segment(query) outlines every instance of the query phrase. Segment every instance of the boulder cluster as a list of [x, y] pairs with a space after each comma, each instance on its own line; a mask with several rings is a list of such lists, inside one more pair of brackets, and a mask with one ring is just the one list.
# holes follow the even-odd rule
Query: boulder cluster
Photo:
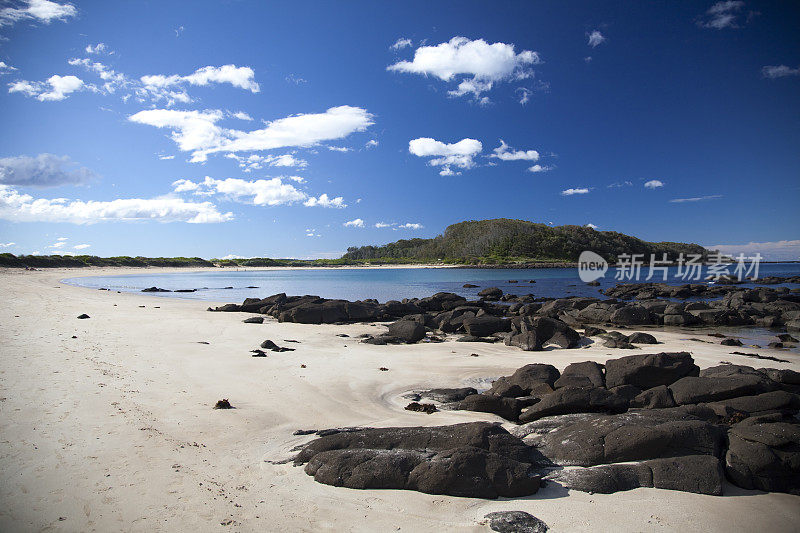
[[[288, 296], [283, 293], [264, 298], [248, 298], [241, 304], [227, 304], [210, 310], [258, 313], [271, 316], [282, 322], [321, 324], [385, 321], [417, 322], [421, 327], [403, 324], [375, 343], [417, 342], [425, 338], [424, 332], [465, 333], [464, 340], [503, 341], [522, 348], [537, 350], [554, 338], [550, 343], [572, 348], [580, 338], [570, 329], [601, 324], [612, 326], [733, 326], [756, 325], [764, 327], [782, 327], [800, 331], [800, 290], [783, 287], [744, 288], [734, 285], [705, 285], [701, 284], [674, 286], [663, 284], [643, 283], [618, 285], [605, 291], [605, 299], [591, 297], [543, 298], [505, 294], [498, 288], [486, 288], [479, 293], [480, 299], [471, 301], [454, 293], [441, 292], [429, 297], [389, 301], [384, 304], [372, 299], [353, 302], [309, 296]], [[553, 319], [560, 322], [544, 321], [540, 319]]]
[[306, 472], [322, 483], [353, 488], [400, 488], [438, 494], [487, 498], [533, 494], [540, 485], [542, 475], [569, 488], [591, 492], [608, 493], [640, 487], [653, 487], [716, 495], [722, 494], [724, 478], [742, 488], [800, 494], [800, 372], [725, 364], [700, 371], [688, 352], [633, 355], [607, 361], [604, 365], [589, 361], [568, 365], [563, 372], [548, 364], [530, 364], [494, 381], [490, 389], [480, 394], [473, 388], [433, 389], [418, 396], [440, 403], [441, 408], [493, 413], [517, 424], [509, 433], [499, 425], [482, 422], [436, 427], [364, 429], [328, 434], [304, 446], [294, 462], [306, 465]]

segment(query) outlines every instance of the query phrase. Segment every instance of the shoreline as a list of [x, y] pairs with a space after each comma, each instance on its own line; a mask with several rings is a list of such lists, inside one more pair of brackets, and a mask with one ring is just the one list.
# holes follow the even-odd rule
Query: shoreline
[[[564, 491], [552, 484], [532, 497], [492, 500], [432, 495], [400, 490], [354, 490], [319, 484], [298, 467], [279, 463], [294, 454], [291, 450], [313, 437], [292, 434], [299, 429], [360, 426], [426, 426], [485, 420], [513, 426], [494, 415], [463, 411], [441, 411], [429, 415], [404, 411], [406, 391], [438, 387], [472, 386], [508, 374], [527, 363], [547, 362], [561, 369], [573, 361], [601, 361], [630, 354], [594, 345], [582, 349], [526, 352], [499, 344], [454, 343], [378, 346], [359, 344], [353, 336], [385, 331], [384, 324], [310, 325], [267, 320], [261, 325], [243, 324], [246, 313], [208, 313], [209, 302], [175, 298], [150, 299], [146, 293], [115, 293], [59, 283], [66, 270], [0, 272], [9, 303], [0, 310], [0, 337], [5, 342], [0, 362], [0, 405], [5, 448], [0, 454], [0, 530], [127, 530], [138, 531], [209, 530], [232, 525], [236, 531], [291, 530], [374, 530], [374, 523], [403, 531], [487, 531], [482, 516], [491, 511], [522, 510], [539, 517], [555, 531], [598, 531], [613, 523], [616, 531], [703, 529], [722, 532], [737, 529], [790, 530], [800, 519], [800, 498], [787, 494], [743, 490], [726, 483], [723, 497], [644, 488], [609, 495]], [[729, 347], [690, 341], [693, 333], [621, 328], [624, 332], [642, 330], [655, 334], [662, 343], [636, 352], [691, 351], [701, 369], [727, 361], [738, 364], [800, 370], [800, 363], [757, 362], [732, 354]], [[249, 352], [266, 338], [297, 350], [254, 359]], [[220, 398], [229, 398], [235, 410], [215, 411], [210, 408]], [[76, 320], [81, 312], [91, 315], [89, 320]], [[782, 354], [779, 350], [763, 349], [764, 354]]]

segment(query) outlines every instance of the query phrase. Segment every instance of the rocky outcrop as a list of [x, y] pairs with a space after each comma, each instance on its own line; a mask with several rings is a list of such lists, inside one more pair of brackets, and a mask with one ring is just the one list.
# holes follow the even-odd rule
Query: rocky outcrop
[[720, 461], [715, 457], [707, 455], [692, 455], [679, 457], [649, 460], [631, 464], [617, 464], [562, 470], [547, 478], [556, 481], [568, 488], [585, 492], [606, 494], [643, 487], [649, 487], [713, 495], [722, 495], [722, 489], [724, 474]]
[[669, 385], [681, 378], [687, 376], [695, 376], [699, 375], [699, 369], [688, 352], [677, 352], [627, 356], [607, 361], [605, 368], [606, 372], [606, 386], [610, 388], [623, 385], [632, 385], [643, 390], [649, 389], [660, 385]]
[[485, 498], [526, 496], [538, 492], [540, 477], [533, 467], [535, 450], [499, 426], [481, 422], [449, 426], [429, 427], [408, 427], [365, 429], [329, 434], [306, 444], [294, 460], [296, 465], [305, 464], [305, 472], [320, 483], [358, 489], [406, 489], [432, 494]]

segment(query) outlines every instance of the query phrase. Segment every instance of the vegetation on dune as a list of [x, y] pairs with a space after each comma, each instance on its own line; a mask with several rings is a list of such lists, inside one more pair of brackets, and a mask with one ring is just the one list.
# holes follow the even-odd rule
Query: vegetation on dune
[[553, 227], [544, 224], [512, 219], [494, 219], [478, 221], [465, 221], [447, 227], [443, 234], [431, 239], [415, 239], [401, 240], [381, 246], [350, 247], [343, 258], [354, 260], [367, 260], [379, 258], [402, 258], [420, 261], [440, 261], [467, 264], [495, 264], [499, 263], [557, 261], [575, 262], [583, 250], [591, 250], [610, 261], [615, 261], [622, 254], [644, 254], [646, 261], [654, 253], [659, 260], [664, 252], [673, 260], [681, 253], [707, 255], [709, 251], [699, 245], [669, 242], [649, 242], [617, 232], [595, 230], [589, 227], [569, 225]]

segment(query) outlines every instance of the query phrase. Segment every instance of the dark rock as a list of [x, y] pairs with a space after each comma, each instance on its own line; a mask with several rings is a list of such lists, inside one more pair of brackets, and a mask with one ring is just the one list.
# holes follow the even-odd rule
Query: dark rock
[[637, 305], [627, 305], [611, 313], [610, 322], [620, 325], [634, 325], [651, 324], [652, 322], [650, 312], [644, 307]]
[[494, 316], [478, 316], [464, 320], [462, 324], [468, 335], [476, 337], [487, 337], [495, 333], [511, 331], [511, 322]]
[[508, 397], [504, 397], [488, 394], [474, 394], [464, 398], [454, 406], [456, 410], [462, 410], [495, 414], [507, 420], [516, 422], [518, 420], [522, 407], [521, 403], [516, 398]]
[[781, 342], [770, 342], [768, 345], [769, 348], [778, 349], [784, 348], [784, 344]]
[[766, 415], [758, 417], [749, 418], [733, 426], [729, 432], [729, 446], [726, 456], [726, 475], [736, 485], [746, 489], [753, 489], [800, 494], [800, 425], [786, 420], [779, 415]]
[[670, 408], [677, 406], [668, 387], [664, 385], [661, 385], [644, 391], [638, 395], [631, 401], [630, 406], [633, 407], [652, 409]]
[[523, 423], [530, 422], [548, 416], [578, 413], [598, 412], [619, 413], [625, 411], [628, 406], [628, 401], [616, 395], [604, 388], [585, 388], [565, 387], [556, 390], [552, 393], [545, 396], [537, 403], [522, 411], [518, 418]]
[[625, 413], [616, 415], [594, 414], [573, 414], [546, 418], [515, 428], [514, 433], [519, 436], [528, 435], [524, 441], [535, 446], [544, 457], [559, 465], [592, 466], [602, 464], [691, 455], [709, 455], [720, 457], [723, 452], [725, 441], [724, 430], [704, 419], [699, 414], [716, 417], [710, 410], [695, 408], [678, 407], [673, 409], [630, 410]]
[[462, 388], [441, 388], [433, 389], [420, 393], [420, 397], [444, 403], [448, 403], [460, 401], [471, 395], [477, 394], [477, 390], [471, 387], [466, 387]]
[[436, 405], [430, 404], [421, 404], [417, 402], [411, 402], [404, 408], [407, 410], [417, 412], [422, 412], [427, 414], [431, 414], [437, 411]]
[[223, 400], [218, 400], [213, 408], [214, 409], [232, 409], [234, 408], [230, 403], [228, 399], [221, 399]]
[[708, 455], [690, 455], [686, 456], [649, 460], [633, 464], [622, 464], [604, 465], [585, 468], [565, 470], [558, 473], [551, 478], [568, 488], [585, 492], [606, 494], [643, 487], [649, 487], [712, 495], [722, 495], [722, 487], [724, 478], [722, 466], [716, 457]]
[[243, 320], [243, 323], [248, 323], [263, 324], [264, 321], [264, 317], [257, 316], [259, 317], [251, 317]]
[[142, 289], [141, 292], [172, 292], [172, 291], [157, 287], [153, 286], [153, 287]]
[[425, 337], [425, 327], [417, 322], [402, 320], [391, 324], [390, 323], [388, 334], [393, 337], [399, 338], [406, 343], [414, 343], [419, 341]]
[[296, 465], [306, 464], [305, 472], [319, 482], [331, 485], [362, 489], [399, 489], [414, 490], [430, 494], [445, 494], [455, 496], [487, 498], [526, 496], [537, 492], [541, 479], [533, 470], [533, 450], [499, 426], [482, 422], [432, 427], [406, 427], [367, 429], [328, 435], [312, 441], [303, 448], [294, 460]]
[[635, 344], [657, 344], [658, 342], [654, 336], [650, 334], [641, 332], [635, 332], [628, 336], [628, 342]]
[[712, 409], [721, 417], [728, 418], [737, 413], [742, 413], [748, 416], [758, 416], [766, 414], [777, 413], [789, 416], [797, 413], [800, 408], [800, 396], [782, 390], [779, 390], [752, 396], [743, 396], [706, 404], [706, 406]]
[[726, 346], [734, 346], [738, 347], [743, 345], [743, 344], [740, 340], [732, 338], [726, 338], [721, 341], [720, 344]]
[[369, 344], [374, 345], [381, 345], [381, 346], [389, 344], [401, 344], [405, 342], [401, 339], [390, 335], [380, 335], [378, 336], [369, 336], [361, 340], [361, 343]]
[[484, 518], [489, 519], [489, 527], [494, 531], [501, 533], [546, 533], [549, 527], [542, 521], [529, 513], [521, 511], [502, 511], [487, 514]]
[[609, 390], [614, 393], [626, 399], [630, 402], [637, 396], [643, 392], [641, 389], [632, 385], [620, 385], [622, 386], [610, 387]]
[[466, 288], [476, 288], [480, 286], [468, 283], [466, 283], [461, 287]]
[[494, 300], [498, 300], [503, 296], [503, 291], [496, 287], [487, 288], [482, 290], [478, 293], [478, 296], [490, 301]]
[[601, 328], [591, 326], [587, 326], [584, 331], [584, 336], [588, 337], [597, 336], [606, 333], [606, 330], [605, 330]]
[[787, 342], [796, 343], [800, 342], [799, 340], [788, 334], [779, 334], [777, 336], [780, 341], [785, 343]]
[[603, 346], [608, 348], [625, 349], [636, 349], [637, 347], [633, 345], [625, 339], [615, 338], [608, 338], [603, 342]]
[[507, 345], [517, 346], [526, 351], [538, 351], [548, 344], [555, 344], [563, 348], [575, 348], [580, 340], [580, 334], [560, 320], [547, 317], [541, 317], [533, 319], [522, 317], [518, 325], [512, 322], [512, 334], [506, 341]]
[[79, 319], [88, 319], [91, 317], [87, 314], [82, 314], [77, 317]]
[[511, 376], [500, 378], [493, 383], [487, 394], [498, 395], [499, 392], [514, 386], [518, 387], [520, 393], [516, 396], [523, 396], [531, 393], [532, 390], [543, 383], [552, 388], [555, 382], [560, 376], [559, 372], [553, 365], [535, 363], [523, 366], [515, 371]]
[[600, 286], [600, 282], [596, 280], [588, 282], [587, 281], [586, 285], [591, 286]]
[[272, 340], [266, 340], [261, 343], [261, 348], [270, 350], [274, 352], [280, 352], [293, 351], [296, 349], [291, 348], [281, 347], [277, 346]]
[[478, 337], [470, 335], [466, 335], [458, 338], [455, 342], [475, 342], [494, 343], [498, 342], [500, 339], [496, 337]]
[[753, 375], [740, 375], [725, 377], [697, 377], [687, 376], [669, 385], [670, 390], [675, 401], [679, 405], [711, 402], [733, 398], [740, 396], [749, 396], [772, 391], [778, 386], [765, 377]]
[[606, 361], [606, 384], [608, 388], [627, 384], [636, 386], [643, 390], [649, 389], [661, 385], [668, 385], [685, 376], [698, 376], [699, 370], [688, 352], [676, 352], [672, 353], [665, 353], [634, 355]]
[[586, 386], [578, 384], [585, 380], [590, 388], [597, 387], [603, 387], [605, 383], [602, 366], [595, 362], [591, 361], [584, 361], [586, 362], [572, 363], [568, 365], [554, 384], [554, 388], [559, 388], [567, 386]]

